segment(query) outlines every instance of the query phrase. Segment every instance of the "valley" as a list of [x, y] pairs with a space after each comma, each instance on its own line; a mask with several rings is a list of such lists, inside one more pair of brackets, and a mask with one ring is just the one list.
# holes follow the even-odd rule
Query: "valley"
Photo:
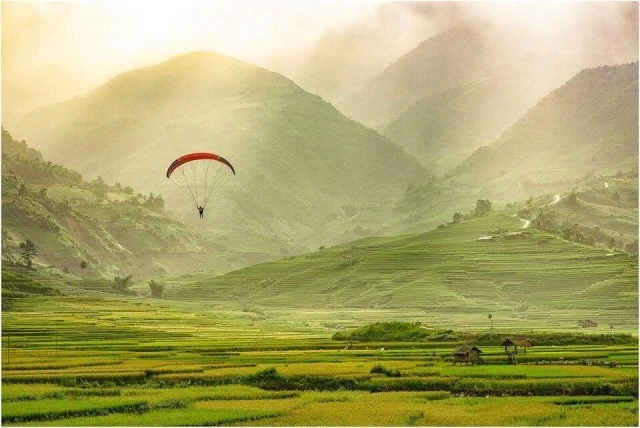
[[12, 426], [638, 426], [638, 3], [471, 4], [456, 2], [233, 4], [227, 3], [96, 3], [3, 4], [1, 338], [1, 423]]

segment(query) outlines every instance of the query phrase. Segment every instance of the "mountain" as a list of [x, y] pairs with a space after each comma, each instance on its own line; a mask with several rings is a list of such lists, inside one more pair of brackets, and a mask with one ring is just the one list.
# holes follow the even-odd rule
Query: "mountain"
[[559, 84], [568, 80], [575, 72], [569, 64], [562, 64], [561, 60], [557, 61], [554, 67], [549, 67], [543, 57], [529, 55], [493, 71], [491, 75], [476, 82], [456, 87], [422, 99], [407, 109], [407, 111], [382, 128], [382, 133], [419, 159], [424, 166], [438, 174], [443, 174], [464, 160], [476, 149], [491, 142], [518, 119], [542, 97]]
[[495, 140], [544, 96], [568, 80], [582, 69], [604, 64], [621, 64], [637, 60], [637, 30], [625, 26], [615, 27], [603, 17], [596, 20], [601, 28], [606, 28], [607, 36], [602, 39], [594, 39], [588, 31], [572, 31], [569, 24], [558, 25], [544, 40], [529, 28], [520, 29], [502, 22], [478, 19], [459, 24], [422, 42], [372, 80], [361, 90], [355, 92], [339, 106], [348, 115], [373, 127], [419, 159], [424, 167], [440, 176], [467, 158], [474, 150]]
[[459, 13], [459, 5], [451, 2], [425, 3], [384, 2], [373, 6], [371, 10], [362, 10], [358, 17], [347, 24], [338, 26], [328, 26], [319, 37], [310, 44], [298, 58], [289, 54], [272, 60], [271, 64], [306, 90], [338, 105], [345, 98], [377, 76], [401, 56], [429, 36], [439, 33], [445, 28], [449, 27]]
[[481, 23], [471, 24], [458, 25], [424, 41], [392, 64], [387, 69], [342, 103], [339, 107], [351, 117], [377, 129], [401, 115], [416, 102], [450, 89], [471, 84], [489, 75], [493, 70], [502, 66], [503, 62], [502, 48], [497, 44], [491, 27]]
[[[80, 174], [45, 160], [41, 153], [27, 146], [24, 141], [15, 141], [8, 132], [2, 130], [2, 254], [6, 261], [17, 262], [21, 251], [19, 245], [29, 239], [35, 244], [38, 253], [33, 263], [40, 268], [52, 268], [80, 276], [105, 276], [133, 274], [137, 277], [155, 275], [177, 274], [195, 270], [208, 260], [209, 255], [202, 251], [203, 247], [217, 247], [215, 243], [201, 237], [193, 230], [168, 216], [163, 209], [164, 200], [160, 197], [135, 195], [133, 189], [106, 185], [101, 179], [86, 183]], [[84, 260], [86, 267], [80, 267]]]
[[[423, 310], [427, 319], [444, 323], [460, 324], [467, 320], [485, 323], [489, 312], [508, 322], [511, 328], [574, 327], [576, 321], [589, 316], [619, 325], [637, 326], [638, 294], [637, 284], [638, 258], [620, 253], [606, 257], [606, 250], [565, 241], [543, 231], [521, 228], [521, 221], [511, 215], [494, 212], [486, 216], [474, 218], [424, 233], [384, 238], [367, 238], [304, 255], [253, 266], [215, 277], [191, 276], [168, 285], [164, 295], [170, 298], [206, 300], [213, 295], [228, 308], [261, 308], [266, 312], [300, 311], [304, 309], [337, 313], [369, 309], [371, 319], [397, 311]], [[477, 238], [494, 234], [494, 241], [482, 241]]]
[[495, 195], [519, 197], [530, 188], [551, 190], [560, 188], [567, 189], [570, 185], [594, 174], [614, 173], [628, 170], [637, 165], [638, 159], [638, 62], [617, 66], [604, 66], [584, 70], [542, 99], [493, 143], [478, 150], [464, 162], [449, 173], [447, 177], [452, 184], [490, 196]]
[[305, 250], [300, 245], [301, 238], [314, 234], [330, 220], [342, 216], [344, 204], [377, 204], [399, 197], [408, 183], [420, 180], [428, 175], [418, 162], [384, 137], [344, 116], [320, 98], [306, 92], [282, 76], [251, 64], [209, 52], [199, 52], [175, 57], [158, 65], [122, 74], [83, 96], [33, 112], [24, 117], [16, 129], [48, 157], [71, 167], [92, 178], [99, 176], [108, 181], [126, 183], [144, 191], [164, 195], [169, 208], [184, 219], [199, 220], [186, 192], [171, 187], [164, 176], [167, 166], [181, 154], [197, 151], [213, 151], [230, 160], [238, 173], [215, 197], [207, 225], [197, 224], [218, 241], [233, 246], [232, 256], [239, 263], [256, 262], [245, 258], [258, 253], [262, 260]]

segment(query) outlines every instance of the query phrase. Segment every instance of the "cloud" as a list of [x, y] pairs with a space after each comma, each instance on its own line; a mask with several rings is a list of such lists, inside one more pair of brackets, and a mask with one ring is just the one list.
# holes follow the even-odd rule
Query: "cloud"
[[634, 2], [553, 3], [403, 2], [314, 2], [150, 1], [104, 1], [86, 2], [2, 2], [3, 120], [10, 120], [37, 106], [65, 99], [95, 87], [118, 73], [159, 62], [177, 54], [199, 50], [212, 50], [279, 71], [324, 95], [340, 96], [364, 84], [420, 42], [461, 22], [484, 21], [500, 29], [506, 41], [517, 42], [517, 49], [526, 49], [545, 54], [561, 51], [584, 66], [637, 60], [638, 42], [638, 4]]

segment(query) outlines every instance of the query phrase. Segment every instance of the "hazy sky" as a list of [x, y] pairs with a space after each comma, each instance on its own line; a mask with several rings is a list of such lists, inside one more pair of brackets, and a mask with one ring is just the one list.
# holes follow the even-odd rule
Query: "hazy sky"
[[[461, 20], [481, 18], [499, 23], [520, 36], [525, 34], [541, 46], [553, 46], [555, 39], [579, 33], [596, 43], [609, 43], [629, 28], [635, 28], [635, 49], [637, 53], [637, 3], [499, 3], [442, 3], [420, 2], [387, 3], [372, 1], [190, 1], [97, 0], [60, 2], [2, 2], [2, 24], [3, 118], [6, 122], [39, 105], [61, 100], [83, 92], [126, 70], [159, 62], [177, 54], [198, 50], [217, 51], [279, 71], [301, 83], [317, 70], [330, 74], [344, 74], [343, 85], [360, 85], [421, 41]], [[621, 53], [619, 60], [625, 60], [626, 53]]]

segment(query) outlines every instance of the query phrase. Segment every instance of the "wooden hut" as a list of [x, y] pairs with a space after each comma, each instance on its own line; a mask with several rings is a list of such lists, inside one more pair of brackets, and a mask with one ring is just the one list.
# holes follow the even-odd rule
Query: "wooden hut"
[[475, 346], [466, 346], [461, 346], [455, 349], [452, 354], [454, 358], [454, 363], [476, 364], [479, 360], [479, 354], [483, 352]]
[[[505, 353], [508, 354], [512, 352], [517, 355], [518, 351], [518, 346], [524, 349], [525, 355], [527, 348], [531, 346], [531, 343], [525, 339], [517, 338], [506, 338], [501, 345], [505, 347]], [[513, 346], [513, 350], [508, 349]]]

